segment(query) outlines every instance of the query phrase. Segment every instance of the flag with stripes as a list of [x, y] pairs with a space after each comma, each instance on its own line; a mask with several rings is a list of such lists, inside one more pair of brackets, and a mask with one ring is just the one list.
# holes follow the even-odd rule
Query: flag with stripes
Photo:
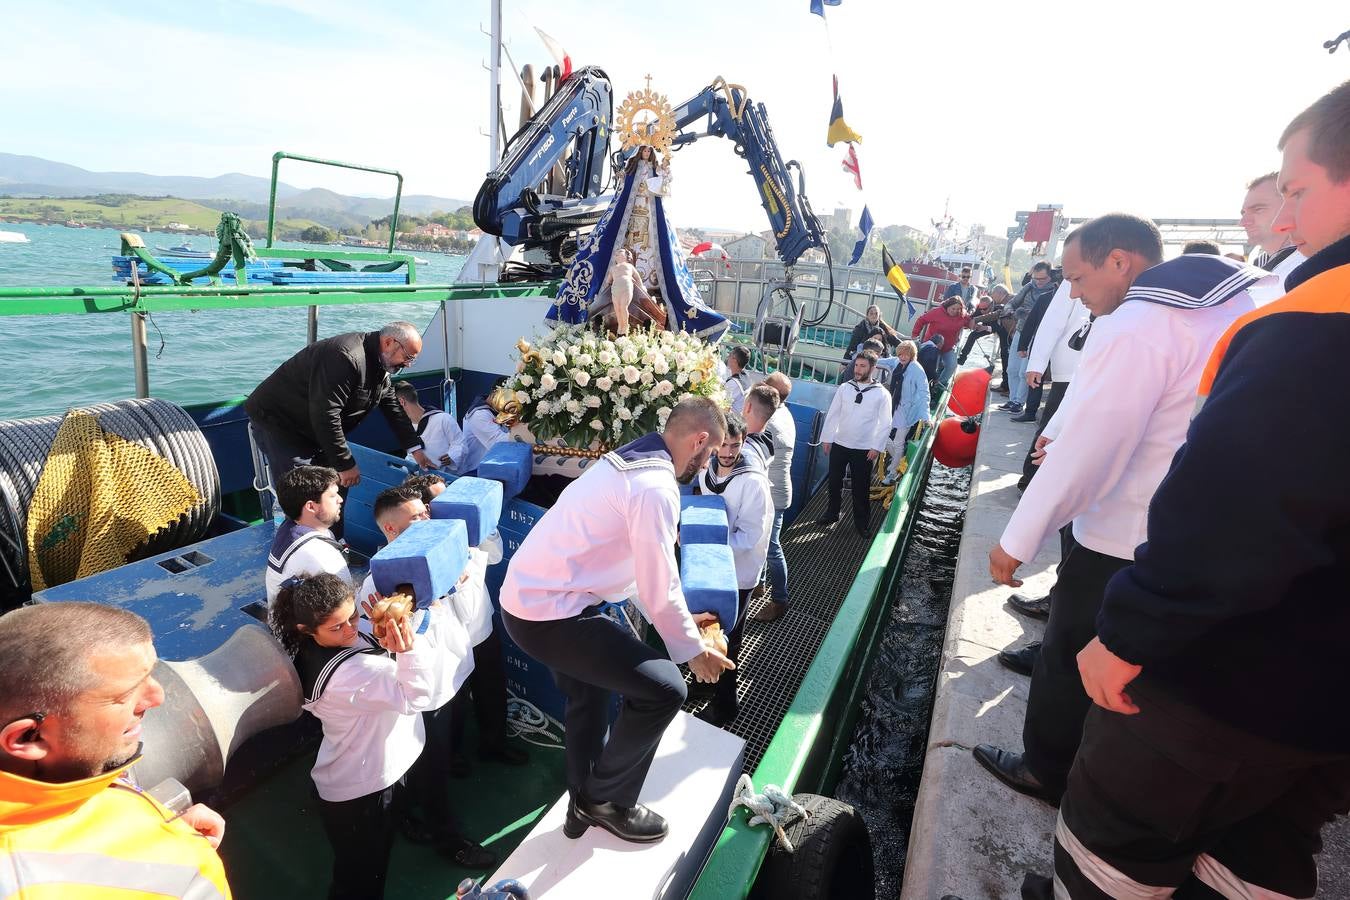
[[860, 142], [862, 138], [860, 134], [851, 129], [845, 121], [842, 106], [842, 100], [839, 94], [837, 76], [833, 76], [833, 104], [827, 136], [827, 145], [831, 147], [838, 142]]
[[849, 265], [857, 265], [864, 251], [874, 224], [870, 211], [865, 205], [860, 217], [859, 226], [861, 233], [861, 238], [856, 242]]
[[570, 57], [561, 45], [552, 37], [537, 27], [534, 28], [561, 70], [560, 80], [566, 80], [572, 72], [572, 62]]
[[910, 318], [914, 318], [915, 312], [913, 304], [907, 296], [911, 286], [906, 274], [889, 252], [888, 248], [883, 243], [881, 256], [882, 262], [882, 270], [891, 286], [905, 302]]
[[844, 171], [852, 175], [857, 189], [862, 190], [862, 183], [859, 162], [854, 146], [851, 143], [847, 145], [847, 151], [845, 157], [842, 162], [842, 167]]

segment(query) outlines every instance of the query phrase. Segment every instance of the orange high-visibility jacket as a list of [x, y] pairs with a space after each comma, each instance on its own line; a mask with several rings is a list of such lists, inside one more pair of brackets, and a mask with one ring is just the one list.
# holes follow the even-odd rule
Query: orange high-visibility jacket
[[230, 894], [221, 860], [207, 840], [169, 810], [122, 779], [127, 766], [86, 780], [56, 784], [36, 781], [0, 771], [0, 900], [43, 900], [78, 897], [82, 900], [135, 900], [139, 898], [189, 898], [193, 900], [229, 900]]

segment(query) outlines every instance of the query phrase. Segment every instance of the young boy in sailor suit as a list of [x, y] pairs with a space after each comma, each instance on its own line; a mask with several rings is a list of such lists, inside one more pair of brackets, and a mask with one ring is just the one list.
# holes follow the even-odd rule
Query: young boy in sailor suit
[[[745, 444], [747, 433], [746, 421], [734, 413], [727, 415], [727, 432], [719, 448], [695, 484], [697, 493], [721, 496], [725, 504], [728, 521], [728, 540], [733, 553], [738, 591], [738, 617], [735, 623], [722, 623], [727, 639], [729, 660], [738, 663], [744, 623], [751, 592], [757, 584], [767, 557], [769, 539], [774, 517], [767, 468], [761, 453]], [[717, 726], [727, 725], [738, 713], [736, 670], [732, 669], [721, 676], [715, 686], [713, 700], [697, 715], [701, 719]]]
[[[669, 415], [664, 432], [649, 434], [605, 455], [568, 486], [528, 534], [510, 562], [500, 596], [502, 618], [509, 634], [526, 653], [548, 666], [566, 697], [565, 742], [569, 804], [564, 834], [579, 838], [590, 825], [599, 825], [625, 841], [650, 842], [662, 839], [668, 830], [664, 817], [636, 802], [662, 735], [687, 696], [677, 663], [687, 662], [699, 681], [712, 682], [732, 663], [703, 638], [685, 603], [674, 555], [680, 506], [678, 482], [690, 483], [722, 440], [726, 424], [720, 408], [708, 398], [690, 398], [679, 403]], [[631, 598], [636, 583], [636, 602], [664, 640], [668, 658], [601, 613], [600, 603]], [[606, 716], [611, 697], [617, 691], [624, 700], [612, 729]]]
[[287, 518], [277, 529], [265, 573], [265, 587], [269, 604], [275, 600], [281, 584], [294, 575], [328, 573], [351, 580], [345, 553], [329, 529], [340, 519], [343, 499], [339, 493], [338, 473], [329, 467], [300, 466], [285, 473], [276, 486], [277, 500]]
[[878, 358], [874, 352], [867, 350], [856, 355], [853, 364], [853, 378], [838, 387], [829, 408], [820, 437], [822, 448], [829, 458], [828, 509], [818, 524], [831, 525], [838, 521], [841, 509], [843, 479], [847, 468], [851, 477], [855, 528], [862, 537], [871, 537], [869, 500], [870, 482], [870, 464], [885, 447], [891, 420], [891, 398], [886, 388], [870, 380]]
[[[439, 467], [454, 468], [454, 461], [451, 453], [461, 438], [461, 430], [452, 415], [439, 409], [422, 407], [416, 388], [408, 381], [399, 381], [394, 384], [395, 396], [400, 406], [408, 416], [418, 436], [422, 440], [424, 453]], [[416, 462], [410, 452], [406, 458], [412, 462]]]
[[[451, 693], [446, 695], [446, 701], [427, 710], [423, 715], [426, 739], [423, 754], [409, 776], [414, 814], [407, 817], [404, 824], [404, 836], [415, 843], [434, 844], [443, 853], [465, 868], [487, 868], [497, 863], [496, 855], [465, 836], [449, 802], [448, 785], [451, 774], [451, 738], [453, 726], [453, 695], [460, 693], [474, 666], [471, 638], [454, 595], [436, 600], [450, 612], [442, 626], [445, 642], [452, 648], [444, 660], [439, 674], [448, 684]], [[415, 522], [431, 518], [416, 486], [400, 485], [381, 492], [376, 498], [373, 511], [376, 523], [388, 541], [393, 541]], [[476, 567], [472, 552], [468, 570], [460, 577], [455, 594], [471, 581]], [[374, 594], [374, 579], [368, 575], [358, 594], [364, 599]], [[419, 608], [412, 618], [414, 630], [420, 628], [424, 611]], [[364, 633], [370, 630], [369, 621], [363, 617], [358, 624]]]
[[749, 363], [750, 357], [749, 352], [745, 347], [737, 346], [732, 348], [726, 359], [726, 367], [729, 374], [724, 380], [731, 406], [731, 411], [739, 415], [743, 413], [745, 397], [749, 387], [749, 377], [744, 370]]

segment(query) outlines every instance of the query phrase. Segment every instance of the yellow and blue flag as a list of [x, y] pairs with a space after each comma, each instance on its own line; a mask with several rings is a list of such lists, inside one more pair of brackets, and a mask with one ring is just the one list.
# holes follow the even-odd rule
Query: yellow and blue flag
[[848, 126], [843, 117], [842, 101], [838, 91], [838, 83], [837, 76], [833, 76], [833, 83], [834, 98], [827, 136], [827, 145], [831, 147], [838, 142], [860, 142], [862, 139], [860, 135]]

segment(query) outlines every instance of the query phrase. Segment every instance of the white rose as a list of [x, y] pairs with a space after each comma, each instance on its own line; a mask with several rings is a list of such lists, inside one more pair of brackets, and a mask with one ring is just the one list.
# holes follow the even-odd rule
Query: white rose
[[566, 354], [561, 350], [555, 350], [552, 355], [552, 361], [555, 366], [561, 367], [566, 365], [567, 360]]
[[614, 354], [611, 351], [602, 349], [599, 353], [597, 357], [599, 364], [607, 367], [612, 364], [615, 360]]
[[676, 378], [676, 383], [679, 385], [683, 385], [687, 382], [688, 378], [688, 374], [683, 371], [677, 373]]
[[599, 396], [593, 395], [589, 395], [584, 398], [584, 405], [589, 408], [594, 409], [601, 407], [601, 400]]
[[591, 428], [598, 431], [602, 431], [604, 428], [604, 424], [598, 419], [594, 419], [589, 423]]
[[590, 367], [594, 362], [594, 358], [589, 354], [583, 353], [577, 356], [577, 364], [582, 367]]
[[530, 397], [528, 393], [522, 390], [517, 390], [514, 395], [515, 399], [519, 404], [524, 405], [530, 403]]
[[516, 364], [515, 370], [518, 374], [524, 372], [525, 368], [525, 364], [523, 360], [518, 360]]
[[630, 346], [623, 351], [621, 355], [621, 361], [628, 365], [637, 362], [640, 357], [638, 351], [634, 348]]
[[631, 365], [625, 367], [622, 374], [625, 382], [630, 385], [638, 383], [641, 379], [643, 374], [635, 367]]
[[653, 382], [654, 378], [653, 374], [647, 370], [643, 370], [640, 374], [640, 379], [644, 385], [650, 384]]
[[610, 380], [616, 382], [622, 380], [623, 374], [623, 370], [616, 366], [608, 369], [606, 374]]
[[580, 413], [582, 406], [580, 402], [575, 399], [567, 401], [566, 408], [567, 413], [576, 414]]
[[617, 412], [619, 418], [624, 421], [630, 421], [633, 417], [633, 413], [626, 407], [620, 407]]
[[586, 387], [590, 381], [590, 376], [588, 372], [578, 368], [572, 371], [572, 377], [575, 383], [580, 387]]
[[615, 349], [615, 343], [607, 339], [601, 342], [600, 346], [603, 351], [610, 352], [612, 353]]
[[669, 362], [663, 354], [657, 354], [654, 359], [652, 366], [654, 373], [660, 375], [667, 374], [670, 370]]
[[613, 380], [607, 375], [598, 377], [595, 383], [597, 388], [602, 391], [609, 391], [613, 385]]
[[540, 387], [546, 392], [550, 392], [557, 386], [557, 382], [553, 375], [547, 372], [542, 375], [540, 382]]
[[674, 386], [669, 380], [662, 380], [657, 382], [653, 389], [654, 396], [666, 396], [674, 392]]
[[533, 377], [528, 374], [523, 374], [519, 377], [518, 381], [520, 385], [527, 388], [533, 385], [534, 381]]
[[676, 337], [671, 331], [662, 331], [660, 338], [661, 343], [666, 346], [670, 346], [676, 342]]
[[626, 385], [619, 385], [618, 392], [621, 398], [629, 398], [632, 394], [632, 390]]
[[684, 392], [678, 398], [680, 402], [693, 398], [695, 395], [689, 392]]

